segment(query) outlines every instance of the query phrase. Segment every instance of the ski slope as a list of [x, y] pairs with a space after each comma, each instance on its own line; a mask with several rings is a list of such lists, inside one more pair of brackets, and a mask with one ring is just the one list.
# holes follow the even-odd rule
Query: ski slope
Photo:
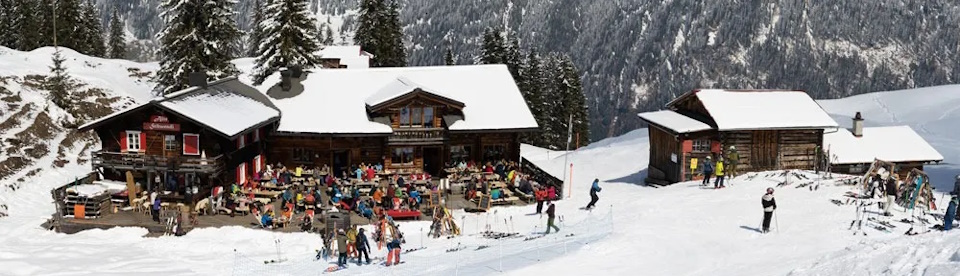
[[[780, 175], [733, 179], [725, 190], [701, 189], [694, 183], [681, 183], [660, 189], [642, 186], [649, 147], [646, 128], [601, 141], [575, 151], [563, 152], [522, 145], [522, 155], [554, 175], [572, 175], [571, 197], [557, 202], [557, 214], [564, 217], [560, 232], [533, 243], [513, 240], [498, 244], [474, 235], [488, 226], [495, 231], [515, 231], [528, 236], [545, 228], [546, 218], [531, 214], [535, 206], [495, 208], [483, 215], [454, 212], [465, 234], [455, 239], [421, 238], [420, 232], [429, 222], [403, 222], [400, 227], [408, 238], [404, 248], [427, 247], [402, 257], [407, 263], [398, 267], [352, 266], [338, 275], [481, 275], [498, 274], [501, 263], [509, 275], [878, 275], [960, 275], [960, 230], [948, 234], [933, 232], [915, 236], [902, 236], [908, 225], [900, 224], [890, 233], [866, 228], [867, 236], [854, 236], [848, 227], [855, 214], [854, 206], [830, 204], [829, 199], [839, 199], [851, 187], [834, 185], [826, 179], [817, 191], [790, 187], [776, 188], [778, 209], [774, 233], [764, 235], [757, 232], [762, 214], [759, 199], [765, 189], [784, 180]], [[67, 163], [63, 168], [51, 166], [55, 154], [49, 154], [11, 178], [0, 180], [0, 203], [7, 205], [9, 216], [0, 218], [0, 275], [319, 275], [330, 263], [311, 261], [321, 242], [318, 236], [300, 233], [284, 234], [238, 226], [195, 230], [183, 237], [145, 238], [146, 230], [137, 227], [87, 231], [73, 235], [53, 233], [38, 227], [54, 212], [49, 190], [89, 171], [89, 164]], [[927, 167], [940, 191], [951, 185], [960, 153], [957, 124], [960, 85], [867, 94], [843, 99], [818, 101], [843, 127], [855, 111], [862, 111], [868, 125], [910, 125], [944, 155], [946, 164]], [[89, 58], [68, 52], [70, 73], [114, 95], [140, 101], [149, 99], [150, 83], [130, 77], [129, 67], [149, 71], [157, 65]], [[0, 48], [0, 75], [46, 74], [50, 52], [18, 52]], [[591, 212], [578, 209], [588, 203], [588, 186], [594, 178], [602, 180], [599, 206]], [[88, 154], [89, 150], [76, 147], [64, 152], [71, 161]], [[277, 244], [282, 248], [279, 259], [288, 259], [280, 265], [263, 265], [262, 261], [278, 259]], [[20, 176], [26, 180], [15, 190], [4, 188]], [[249, 60], [237, 60], [240, 70], [249, 70]], [[447, 249], [461, 247], [472, 249], [451, 254]], [[44, 172], [29, 177], [25, 172], [39, 168]], [[27, 96], [26, 100], [41, 104], [42, 97]], [[897, 219], [910, 216], [901, 209], [896, 211]], [[383, 258], [383, 250], [371, 254]], [[475, 251], [480, 245], [493, 247]]]

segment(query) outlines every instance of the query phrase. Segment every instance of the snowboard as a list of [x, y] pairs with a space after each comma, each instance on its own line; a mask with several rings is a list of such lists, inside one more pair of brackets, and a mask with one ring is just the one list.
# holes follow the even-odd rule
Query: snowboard
[[921, 176], [917, 176], [916, 180], [916, 184], [913, 193], [912, 200], [910, 204], [910, 208], [908, 209], [914, 209], [915, 205], [918, 200], [919, 195], [923, 184], [923, 177]]

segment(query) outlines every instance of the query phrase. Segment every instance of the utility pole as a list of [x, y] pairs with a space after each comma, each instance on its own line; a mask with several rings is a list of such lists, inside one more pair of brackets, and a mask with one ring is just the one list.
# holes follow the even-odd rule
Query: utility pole
[[[568, 134], [564, 156], [564, 161], [563, 170], [564, 168], [562, 179], [563, 177], [563, 182], [561, 188], [561, 190], [563, 186], [567, 181], [567, 168], [568, 164], [569, 148], [570, 144], [572, 141], [572, 113], [568, 119]], [[572, 190], [572, 179], [570, 179], [570, 184], [568, 185], [570, 190]], [[567, 191], [563, 191], [569, 196], [571, 191]]]

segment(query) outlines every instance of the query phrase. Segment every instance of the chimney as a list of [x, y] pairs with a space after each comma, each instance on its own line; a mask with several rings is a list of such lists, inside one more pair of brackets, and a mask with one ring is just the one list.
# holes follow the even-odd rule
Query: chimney
[[207, 76], [205, 72], [203, 71], [199, 71], [201, 72], [194, 72], [190, 73], [188, 77], [189, 85], [203, 88], [207, 88], [208, 85], [207, 80]]
[[852, 126], [852, 132], [855, 138], [856, 137], [862, 137], [863, 133], [863, 119], [860, 112], [856, 112], [854, 119], [853, 117]]
[[303, 72], [301, 66], [297, 65], [295, 65], [290, 67], [291, 75], [292, 78], [301, 78]]
[[286, 68], [282, 68], [280, 73], [281, 75], [281, 82], [280, 86], [283, 91], [288, 91], [290, 90], [292, 86], [291, 79], [292, 72]]

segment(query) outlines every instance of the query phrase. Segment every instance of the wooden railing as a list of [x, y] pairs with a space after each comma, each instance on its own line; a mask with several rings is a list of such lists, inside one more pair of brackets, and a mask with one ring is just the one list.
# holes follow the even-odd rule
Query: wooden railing
[[96, 151], [92, 153], [92, 163], [95, 168], [101, 167], [122, 170], [134, 170], [139, 169], [167, 171], [172, 170], [187, 172], [214, 173], [220, 171], [223, 166], [223, 155], [203, 158], [198, 157], [180, 156], [170, 157], [110, 152]]
[[400, 143], [423, 144], [433, 144], [431, 143], [440, 144], [446, 139], [446, 130], [443, 128], [401, 128], [399, 129], [394, 129], [392, 135], [388, 138], [388, 142], [392, 144]]

